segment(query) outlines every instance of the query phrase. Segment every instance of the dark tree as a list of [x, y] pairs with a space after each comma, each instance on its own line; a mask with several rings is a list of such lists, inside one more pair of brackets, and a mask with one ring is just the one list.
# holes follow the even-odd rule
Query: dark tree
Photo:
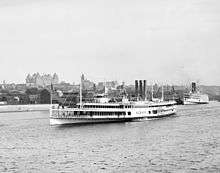
[[29, 104], [30, 103], [30, 99], [29, 99], [28, 95], [24, 94], [25, 95], [21, 95], [19, 96], [20, 100], [20, 104]]
[[39, 92], [37, 88], [28, 88], [25, 93], [28, 95], [37, 95]]
[[50, 104], [50, 92], [48, 90], [44, 89], [40, 91], [40, 103], [43, 104]]
[[7, 103], [7, 98], [6, 97], [2, 97], [1, 101], [6, 101]]

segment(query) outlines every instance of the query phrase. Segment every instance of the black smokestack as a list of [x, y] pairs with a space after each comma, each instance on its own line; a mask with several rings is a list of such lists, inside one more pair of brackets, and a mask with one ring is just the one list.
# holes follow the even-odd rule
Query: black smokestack
[[138, 80], [135, 80], [135, 96], [138, 97]]
[[144, 82], [143, 91], [143, 99], [147, 98], [146, 97], [146, 80], [142, 81]]
[[140, 98], [143, 98], [143, 93], [142, 80], [139, 80], [139, 92]]
[[196, 92], [196, 83], [194, 82], [192, 82], [192, 91], [193, 93]]

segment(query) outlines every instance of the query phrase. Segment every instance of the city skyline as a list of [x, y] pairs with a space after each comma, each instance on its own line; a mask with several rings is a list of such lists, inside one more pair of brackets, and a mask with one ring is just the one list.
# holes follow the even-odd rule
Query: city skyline
[[[52, 74], [46, 73], [48, 74], [44, 73], [34, 72], [36, 73], [30, 74], [30, 73], [26, 75], [24, 82], [18, 83], [12, 81], [10, 82], [3, 80], [4, 81], [0, 81], [0, 85], [25, 85], [28, 87], [47, 87], [52, 85], [52, 84], [56, 85], [61, 84], [76, 85], [80, 85], [80, 81], [82, 81], [82, 76], [84, 76], [84, 82], [87, 81], [92, 84], [92, 83], [97, 85], [107, 83], [107, 85], [110, 81], [110, 83], [114, 82], [117, 83], [118, 86], [123, 85], [127, 86], [131, 86], [131, 85], [135, 86], [135, 81], [143, 81], [145, 80], [148, 87], [149, 86], [155, 85], [162, 86], [180, 86], [191, 87], [192, 83], [196, 83], [196, 85], [210, 86], [211, 87], [213, 86], [220, 87], [219, 85], [208, 85], [199, 83], [199, 81], [190, 81], [187, 83], [177, 84], [179, 83], [166, 83], [158, 81], [153, 80], [151, 81], [144, 79], [139, 78], [134, 80], [130, 83], [126, 83], [125, 81], [121, 80], [122, 81], [114, 80], [110, 80], [112, 79], [107, 80], [106, 78], [87, 78], [89, 77], [84, 75], [86, 74], [81, 74], [80, 79], [79, 81], [74, 81], [70, 82], [60, 79], [58, 74], [56, 73], [50, 73]], [[37, 78], [36, 75], [39, 75]], [[55, 79], [54, 76], [54, 75], [56, 75]], [[52, 82], [50, 81], [55, 80]]]
[[49, 0], [43, 1], [26, 0], [20, 1], [13, 0], [9, 2], [5, 0], [0, 1], [0, 45], [1, 49], [0, 56], [1, 63], [0, 76], [1, 81], [20, 83], [25, 83], [25, 79], [28, 73], [32, 74], [36, 72], [50, 74], [57, 72], [61, 80], [72, 83], [79, 82], [81, 73], [84, 73], [90, 79], [96, 81], [111, 80], [124, 81], [129, 84], [133, 84], [135, 79], [145, 79], [150, 82], [158, 82], [172, 84], [183, 84], [195, 81], [205, 85], [220, 85], [220, 68], [218, 67], [220, 63], [220, 51], [219, 47], [220, 43], [220, 2], [211, 0], [178, 1], [170, 0], [165, 2], [161, 0], [154, 2], [153, 0], [143, 1], [103, 1], [99, 0], [92, 2], [86, 0], [78, 2], [70, 1], [53, 1]]

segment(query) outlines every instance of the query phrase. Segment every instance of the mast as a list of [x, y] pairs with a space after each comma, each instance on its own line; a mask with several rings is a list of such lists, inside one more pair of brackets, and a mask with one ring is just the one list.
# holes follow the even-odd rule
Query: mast
[[107, 93], [106, 84], [106, 80], [104, 78], [104, 93], [105, 97]]
[[52, 99], [53, 95], [53, 84], [51, 82], [51, 86], [50, 97], [50, 104], [52, 108], [52, 101], [53, 97]]
[[52, 92], [51, 90], [50, 97], [50, 104], [52, 107]]
[[82, 77], [80, 80], [80, 108], [82, 108]]
[[152, 102], [154, 98], [153, 97], [153, 85], [152, 83], [151, 90], [151, 96]]
[[52, 116], [52, 107], [53, 109], [52, 104], [52, 98], [53, 90], [53, 86], [51, 82], [51, 84], [50, 97], [50, 106], [49, 113], [50, 111], [50, 116]]
[[162, 86], [162, 95], [161, 100], [164, 101], [164, 95], [163, 84]]

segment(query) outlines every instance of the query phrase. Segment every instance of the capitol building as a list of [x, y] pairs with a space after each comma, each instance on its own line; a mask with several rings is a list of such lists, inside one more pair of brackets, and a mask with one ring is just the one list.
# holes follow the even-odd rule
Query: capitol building
[[32, 75], [28, 74], [28, 76], [26, 78], [26, 86], [31, 87], [45, 87], [52, 84], [57, 84], [59, 83], [59, 79], [57, 74], [55, 72], [53, 75], [47, 74], [40, 75], [39, 73], [35, 73]]

